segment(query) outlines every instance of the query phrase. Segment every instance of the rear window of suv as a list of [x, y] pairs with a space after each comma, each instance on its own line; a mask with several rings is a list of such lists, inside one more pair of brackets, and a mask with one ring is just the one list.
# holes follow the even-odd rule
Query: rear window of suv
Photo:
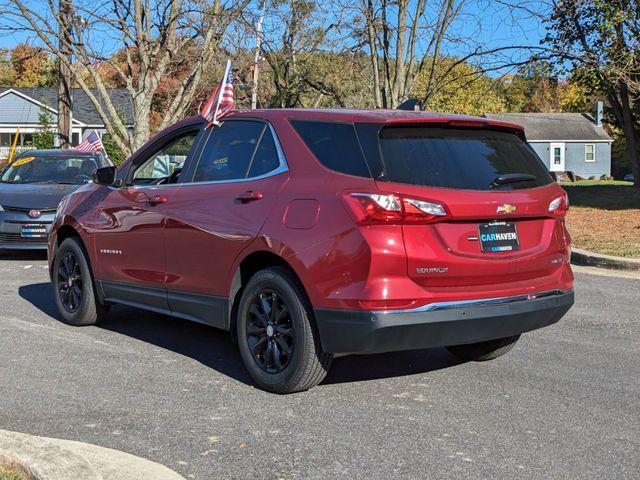
[[519, 189], [536, 187], [552, 183], [552, 178], [539, 158], [522, 139], [515, 134], [501, 131], [423, 127], [387, 127], [380, 130], [379, 143], [384, 169], [384, 181], [426, 186], [460, 189], [485, 190], [493, 189], [492, 184], [497, 177], [507, 174], [521, 174], [532, 175], [536, 179], [503, 185], [496, 188], [505, 189]]

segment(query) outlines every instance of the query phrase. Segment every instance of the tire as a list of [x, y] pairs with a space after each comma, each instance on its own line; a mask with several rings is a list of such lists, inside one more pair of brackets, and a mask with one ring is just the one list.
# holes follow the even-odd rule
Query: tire
[[277, 393], [290, 393], [307, 390], [321, 382], [325, 377], [330, 367], [333, 356], [323, 352], [315, 328], [313, 310], [301, 284], [288, 269], [281, 267], [271, 267], [258, 272], [249, 280], [241, 296], [236, 324], [236, 331], [240, 353], [245, 366], [256, 383], [262, 389]]
[[98, 300], [87, 255], [84, 248], [79, 239], [71, 237], [65, 239], [55, 254], [52, 271], [52, 280], [55, 302], [61, 317], [65, 323], [76, 326], [94, 325], [105, 317], [108, 311], [108, 307], [101, 305]]
[[477, 361], [485, 361], [497, 358], [505, 354], [511, 350], [520, 337], [520, 334], [514, 336], [476, 343], [452, 346], [447, 347], [450, 353], [464, 360]]

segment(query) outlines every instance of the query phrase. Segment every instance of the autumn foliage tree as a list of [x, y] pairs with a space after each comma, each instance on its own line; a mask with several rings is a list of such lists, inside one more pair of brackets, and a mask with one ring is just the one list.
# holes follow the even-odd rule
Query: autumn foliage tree
[[506, 102], [501, 81], [497, 79], [493, 79], [483, 73], [481, 69], [466, 62], [461, 62], [455, 57], [443, 57], [437, 64], [433, 76], [430, 69], [425, 69], [418, 73], [413, 85], [412, 94], [415, 98], [422, 99], [422, 108], [426, 110], [471, 115], [482, 115], [486, 113], [496, 113], [506, 111]]
[[21, 43], [9, 50], [4, 50], [0, 52], [0, 85], [16, 87], [48, 87], [54, 85], [56, 80], [56, 65], [51, 55], [42, 48], [38, 48], [28, 44]]
[[600, 91], [605, 94], [616, 122], [624, 133], [627, 153], [635, 178], [635, 187], [640, 190], [640, 3], [636, 0], [580, 0], [574, 1], [555, 2], [551, 17], [546, 42], [554, 48], [557, 53], [557, 65], [562, 70], [566, 64], [570, 65], [575, 79], [583, 86], [593, 91]]
[[[70, 67], [75, 81], [88, 97], [102, 120], [112, 139], [124, 153], [128, 154], [140, 147], [151, 135], [153, 106], [164, 79], [172, 76], [176, 81], [165, 109], [159, 113], [159, 128], [170, 125], [184, 116], [192, 106], [194, 97], [198, 91], [203, 73], [220, 59], [219, 47], [228, 26], [248, 4], [249, 0], [232, 1], [214, 0], [207, 2], [200, 0], [115, 0], [97, 3], [92, 0], [65, 0], [35, 3], [27, 0], [0, 0], [3, 13], [13, 28], [31, 32], [37, 37], [45, 49]], [[114, 71], [114, 75], [129, 93], [133, 107], [134, 127], [130, 132], [109, 95], [109, 84], [100, 73], [106, 65]], [[58, 6], [63, 3], [65, 8], [62, 14]], [[114, 50], [122, 55], [114, 55]]]

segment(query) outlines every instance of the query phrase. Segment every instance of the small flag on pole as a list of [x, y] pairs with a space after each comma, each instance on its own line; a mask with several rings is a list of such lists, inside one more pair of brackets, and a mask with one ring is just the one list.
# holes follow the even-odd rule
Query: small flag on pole
[[75, 150], [86, 152], [92, 152], [96, 153], [105, 150], [100, 137], [94, 129], [78, 146], [74, 147]]
[[231, 66], [231, 60], [228, 60], [224, 75], [221, 82], [216, 88], [210, 98], [203, 104], [200, 112], [203, 117], [209, 121], [207, 127], [212, 124], [219, 125], [219, 120], [235, 108], [233, 84], [233, 74]]

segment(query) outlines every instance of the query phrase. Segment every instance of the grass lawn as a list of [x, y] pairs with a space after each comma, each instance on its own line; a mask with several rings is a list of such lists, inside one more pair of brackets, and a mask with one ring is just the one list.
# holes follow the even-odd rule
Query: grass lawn
[[570, 200], [570, 208], [567, 218], [567, 223], [574, 247], [605, 254], [626, 257], [640, 258], [640, 192], [633, 188], [631, 182], [615, 181], [582, 181], [571, 183], [563, 183], [562, 187], [568, 192]]
[[23, 477], [16, 472], [15, 470], [10, 467], [4, 466], [5, 465], [0, 465], [0, 480], [23, 480]]

